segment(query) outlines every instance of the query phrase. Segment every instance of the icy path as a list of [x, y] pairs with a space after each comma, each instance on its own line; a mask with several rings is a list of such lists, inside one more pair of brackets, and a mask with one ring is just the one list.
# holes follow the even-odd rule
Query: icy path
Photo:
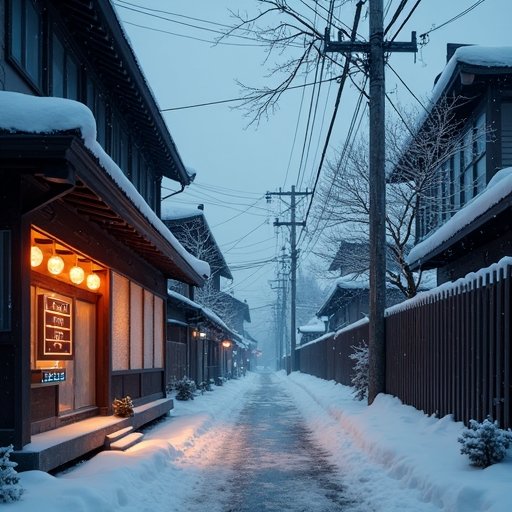
[[[200, 454], [205, 466], [201, 481], [196, 484], [197, 491], [184, 510], [188, 512], [274, 512], [280, 511], [301, 512], [358, 512], [387, 511], [427, 512], [440, 511], [433, 504], [421, 502], [417, 491], [406, 488], [389, 473], [389, 468], [375, 463], [354, 442], [353, 437], [343, 430], [338, 420], [330, 415], [305, 388], [292, 382], [281, 374], [260, 374], [254, 390], [245, 394], [245, 404], [237, 419], [232, 417], [231, 434], [226, 438], [222, 427], [216, 430], [215, 441], [208, 443], [208, 449]], [[199, 464], [192, 457], [181, 460], [184, 471]]]
[[217, 458], [213, 468], [209, 468], [209, 475], [202, 491], [187, 510], [197, 512], [206, 510], [224, 512], [271, 512], [288, 511], [327, 512], [345, 510], [345, 501], [335, 466], [327, 461], [327, 455], [313, 443], [297, 408], [281, 383], [269, 374], [262, 374], [254, 391], [246, 395], [245, 404], [228, 440], [223, 442], [221, 448], [216, 450]]

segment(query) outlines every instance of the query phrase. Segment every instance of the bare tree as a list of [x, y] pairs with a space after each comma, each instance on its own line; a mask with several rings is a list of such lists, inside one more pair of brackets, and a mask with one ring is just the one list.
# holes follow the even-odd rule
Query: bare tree
[[[413, 273], [405, 258], [415, 242], [416, 224], [420, 216], [432, 229], [436, 220], [449, 218], [454, 208], [451, 192], [447, 189], [448, 179], [445, 163], [468, 143], [464, 141], [461, 129], [463, 122], [455, 120], [454, 113], [464, 100], [458, 98], [443, 100], [428, 113], [427, 121], [418, 128], [409, 128], [421, 125], [427, 114], [420, 116], [415, 112], [401, 114], [401, 118], [388, 122], [386, 131], [387, 163], [388, 172], [386, 226], [388, 246], [387, 278], [409, 298], [416, 294], [422, 277], [421, 273]], [[367, 250], [369, 235], [369, 179], [368, 142], [362, 138], [343, 155], [338, 155], [327, 164], [319, 190], [314, 214], [322, 231], [322, 248], [320, 254], [345, 258], [343, 265], [351, 272], [364, 272], [368, 270]], [[429, 207], [431, 219], [421, 215], [420, 208], [425, 208], [426, 203]]]
[[[245, 109], [250, 120], [250, 124], [255, 123], [275, 112], [282, 94], [288, 89], [305, 86], [303, 78], [318, 70], [320, 61], [324, 62], [324, 79], [337, 80], [341, 73], [341, 64], [344, 58], [340, 56], [331, 57], [324, 54], [323, 49], [326, 25], [329, 23], [336, 27], [340, 37], [351, 37], [349, 27], [330, 15], [333, 0], [303, 0], [292, 2], [285, 0], [255, 0], [259, 8], [255, 15], [231, 11], [235, 23], [218, 41], [235, 34], [253, 38], [265, 48], [266, 56], [263, 64], [268, 70], [267, 79], [277, 79], [276, 85], [257, 87], [238, 82], [244, 93], [244, 98], [239, 107]], [[349, 0], [337, 0], [336, 6], [351, 2]], [[275, 55], [278, 60], [272, 64], [271, 60]]]
[[205, 282], [202, 287], [195, 289], [195, 301], [200, 304], [210, 309], [218, 315], [226, 324], [231, 325], [235, 313], [232, 309], [232, 304], [228, 297], [226, 297], [226, 293], [220, 291], [220, 274], [225, 263], [211, 231], [205, 219], [200, 215], [185, 219], [170, 226], [172, 232], [187, 251], [197, 258], [209, 263], [211, 271], [210, 277]]

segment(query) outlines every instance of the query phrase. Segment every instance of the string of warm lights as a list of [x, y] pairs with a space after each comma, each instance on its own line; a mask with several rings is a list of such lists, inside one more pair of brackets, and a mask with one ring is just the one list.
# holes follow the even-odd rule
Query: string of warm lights
[[[68, 273], [70, 282], [76, 285], [81, 285], [84, 281], [88, 289], [95, 291], [99, 289], [101, 285], [101, 278], [93, 269], [93, 262], [89, 260], [90, 268], [86, 276], [86, 271], [83, 267], [79, 265], [79, 257], [75, 253], [75, 260], [74, 265], [69, 268]], [[55, 245], [55, 241], [50, 241], [52, 248], [51, 254], [47, 260], [46, 264], [46, 268], [51, 275], [55, 276], [59, 276], [63, 274], [65, 270], [66, 264], [63, 258], [56, 252]], [[45, 257], [44, 253], [35, 242], [31, 247], [30, 259], [31, 267], [35, 269], [39, 267], [43, 264]], [[86, 259], [83, 263], [87, 263]]]

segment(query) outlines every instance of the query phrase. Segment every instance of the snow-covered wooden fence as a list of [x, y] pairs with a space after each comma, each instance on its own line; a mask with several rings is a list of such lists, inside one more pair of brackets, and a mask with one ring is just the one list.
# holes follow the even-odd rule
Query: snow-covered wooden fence
[[[440, 416], [453, 413], [455, 419], [467, 422], [471, 418], [482, 420], [488, 415], [497, 420], [503, 428], [512, 427], [512, 383], [511, 379], [512, 361], [511, 317], [512, 313], [512, 264], [499, 264], [455, 282], [442, 286], [388, 309], [386, 313], [386, 392], [398, 397], [404, 402], [428, 413]], [[301, 371], [323, 378], [350, 385], [352, 362], [349, 357], [352, 347], [368, 339], [368, 323], [360, 324], [329, 334], [300, 348]]]

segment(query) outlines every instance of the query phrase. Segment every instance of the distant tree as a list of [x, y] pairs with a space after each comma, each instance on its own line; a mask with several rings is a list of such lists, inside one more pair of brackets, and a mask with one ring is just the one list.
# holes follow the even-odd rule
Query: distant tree
[[[220, 316], [229, 326], [235, 314], [232, 308], [232, 303], [224, 292], [220, 292], [220, 278], [219, 274], [223, 261], [219, 260], [220, 254], [212, 233], [208, 225], [202, 216], [198, 216], [190, 219], [185, 219], [179, 225], [171, 227], [172, 232], [187, 251], [197, 258], [210, 264], [211, 275], [200, 288], [195, 288], [195, 301], [200, 304], [210, 309]], [[177, 287], [180, 287], [179, 282]]]
[[316, 313], [325, 299], [325, 294], [323, 289], [318, 283], [315, 277], [303, 270], [299, 270], [297, 278], [297, 297], [296, 301], [297, 315], [297, 326], [303, 325], [307, 324]]

